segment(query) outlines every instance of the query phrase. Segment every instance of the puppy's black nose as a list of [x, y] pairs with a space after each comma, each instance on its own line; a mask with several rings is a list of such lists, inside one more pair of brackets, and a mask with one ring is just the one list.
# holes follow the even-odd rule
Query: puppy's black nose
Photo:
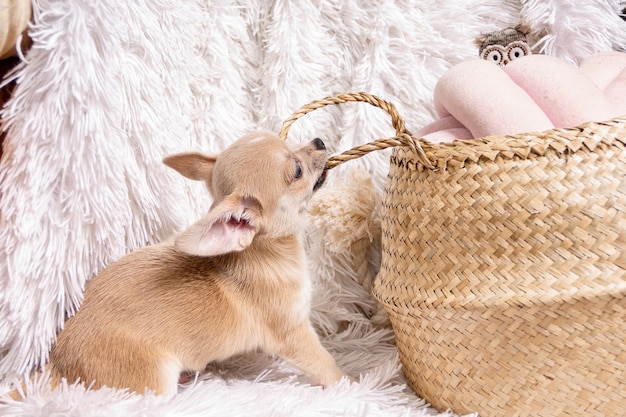
[[315, 138], [312, 142], [316, 149], [317, 150], [325, 150], [326, 148], [325, 144], [324, 143], [321, 139], [317, 138]]

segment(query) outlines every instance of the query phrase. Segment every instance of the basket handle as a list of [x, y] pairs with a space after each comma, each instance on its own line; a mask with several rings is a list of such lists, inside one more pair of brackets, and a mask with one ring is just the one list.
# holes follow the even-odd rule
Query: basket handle
[[296, 120], [310, 112], [329, 105], [339, 104], [349, 102], [365, 102], [385, 110], [391, 117], [392, 126], [396, 131], [396, 136], [391, 138], [384, 138], [375, 140], [367, 144], [358, 146], [328, 159], [325, 169], [331, 169], [347, 161], [358, 158], [373, 151], [399, 146], [408, 146], [413, 150], [422, 164], [430, 169], [434, 169], [434, 166], [426, 155], [419, 141], [412, 136], [410, 132], [406, 129], [404, 120], [400, 117], [394, 105], [391, 103], [371, 94], [363, 92], [356, 93], [348, 93], [313, 101], [300, 108], [284, 121], [279, 133], [281, 139], [286, 140], [288, 132], [290, 128]]

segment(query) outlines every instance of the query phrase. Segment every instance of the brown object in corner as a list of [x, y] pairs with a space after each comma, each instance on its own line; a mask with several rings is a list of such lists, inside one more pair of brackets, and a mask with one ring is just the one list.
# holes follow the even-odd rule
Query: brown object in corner
[[[17, 57], [10, 57], [0, 61], [0, 80], [4, 79], [5, 75], [9, 73], [20, 61]], [[6, 102], [10, 99], [15, 88], [15, 82], [12, 82], [0, 89], [0, 110]], [[6, 133], [0, 130], [0, 159], [2, 155], [3, 144]], [[1, 122], [0, 127], [1, 129]]]

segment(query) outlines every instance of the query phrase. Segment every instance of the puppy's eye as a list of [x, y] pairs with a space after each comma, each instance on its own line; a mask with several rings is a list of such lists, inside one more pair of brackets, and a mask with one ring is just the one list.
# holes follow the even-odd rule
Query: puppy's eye
[[301, 178], [303, 173], [301, 164], [300, 162], [296, 160], [295, 163], [295, 168], [294, 177], [295, 179], [299, 179]]

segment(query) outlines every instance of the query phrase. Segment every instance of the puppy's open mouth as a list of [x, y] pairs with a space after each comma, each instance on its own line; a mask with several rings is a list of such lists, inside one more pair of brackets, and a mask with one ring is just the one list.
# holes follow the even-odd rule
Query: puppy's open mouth
[[324, 170], [318, 178], [313, 187], [314, 192], [315, 191], [321, 187], [325, 181], [326, 177], [326, 170]]

